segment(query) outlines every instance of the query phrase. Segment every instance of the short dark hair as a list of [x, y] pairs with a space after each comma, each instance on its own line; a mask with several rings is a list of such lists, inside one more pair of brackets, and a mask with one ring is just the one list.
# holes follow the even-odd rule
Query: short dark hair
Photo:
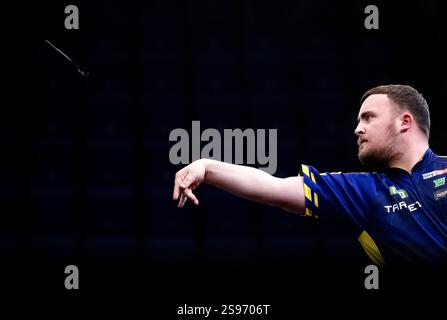
[[386, 94], [388, 98], [398, 105], [401, 110], [407, 110], [414, 116], [415, 120], [419, 127], [426, 136], [429, 137], [431, 123], [430, 120], [430, 116], [429, 107], [425, 99], [422, 94], [412, 87], [407, 85], [381, 85], [368, 90], [363, 95], [361, 99], [361, 104], [370, 96], [376, 94]]

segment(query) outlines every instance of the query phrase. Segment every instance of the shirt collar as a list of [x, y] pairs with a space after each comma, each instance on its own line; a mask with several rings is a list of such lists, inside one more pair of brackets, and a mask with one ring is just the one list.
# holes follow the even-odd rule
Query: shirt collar
[[[411, 175], [412, 174], [425, 170], [426, 166], [432, 161], [434, 154], [430, 148], [428, 148], [425, 152], [421, 160], [414, 165], [411, 171]], [[399, 168], [396, 167], [386, 168], [385, 172], [389, 174], [396, 175], [409, 174], [406, 170]]]
[[413, 166], [412, 171], [411, 173], [415, 173], [425, 169], [428, 164], [432, 161], [434, 155], [431, 149], [429, 147], [424, 154], [423, 158]]

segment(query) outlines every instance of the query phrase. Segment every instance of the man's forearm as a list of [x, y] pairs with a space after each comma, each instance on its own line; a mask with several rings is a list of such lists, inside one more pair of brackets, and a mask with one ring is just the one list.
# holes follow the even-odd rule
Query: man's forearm
[[273, 176], [259, 169], [246, 166], [231, 164], [214, 160], [206, 159], [201, 159], [204, 161], [205, 169], [205, 182], [212, 185], [243, 198], [258, 202], [272, 205], [276, 205], [273, 195], [277, 194], [277, 189], [280, 188], [280, 179]]

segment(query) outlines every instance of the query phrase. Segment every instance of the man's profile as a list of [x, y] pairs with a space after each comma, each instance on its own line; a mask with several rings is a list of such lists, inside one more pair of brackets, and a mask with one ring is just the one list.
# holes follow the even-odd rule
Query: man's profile
[[193, 192], [201, 183], [206, 182], [243, 198], [277, 207], [303, 216], [322, 217], [338, 214], [349, 216], [361, 230], [359, 240], [372, 262], [378, 265], [393, 264], [447, 264], [447, 186], [445, 182], [447, 174], [447, 158], [436, 155], [429, 147], [430, 119], [429, 107], [423, 96], [412, 87], [404, 85], [383, 85], [369, 90], [363, 95], [357, 120], [358, 124], [354, 131], [357, 138], [359, 161], [378, 172], [346, 173], [320, 173], [312, 166], [302, 164], [300, 174], [294, 177], [278, 178], [257, 169], [208, 159], [200, 159], [178, 171], [175, 178], [173, 199], [178, 201], [178, 207], [183, 207], [188, 200], [198, 205], [199, 201]]

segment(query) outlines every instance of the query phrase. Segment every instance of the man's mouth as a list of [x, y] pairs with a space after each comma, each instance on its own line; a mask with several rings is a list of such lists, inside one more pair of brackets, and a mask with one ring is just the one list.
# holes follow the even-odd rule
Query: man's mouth
[[359, 142], [357, 143], [359, 147], [364, 143], [368, 141], [365, 139], [361, 139], [357, 141]]

